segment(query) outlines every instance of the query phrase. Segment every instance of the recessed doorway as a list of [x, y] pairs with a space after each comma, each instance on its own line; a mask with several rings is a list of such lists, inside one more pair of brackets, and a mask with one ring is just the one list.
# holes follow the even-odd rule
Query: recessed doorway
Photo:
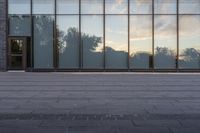
[[18, 37], [14, 38], [9, 38], [9, 42], [8, 46], [9, 44], [8, 51], [8, 69], [11, 70], [25, 70], [25, 69], [27, 65], [26, 59], [27, 59], [26, 49], [27, 45], [26, 46], [27, 39], [22, 37]]

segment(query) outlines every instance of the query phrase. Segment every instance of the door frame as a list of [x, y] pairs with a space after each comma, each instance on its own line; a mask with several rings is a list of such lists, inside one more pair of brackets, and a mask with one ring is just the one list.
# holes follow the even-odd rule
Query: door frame
[[[7, 66], [8, 70], [25, 70], [27, 66], [27, 37], [9, 37], [8, 40], [8, 51], [7, 55], [8, 59], [8, 64], [7, 62], [8, 68]], [[12, 56], [16, 56], [18, 54], [12, 54], [11, 51], [11, 40], [23, 40], [23, 45], [22, 56], [21, 54], [22, 58], [22, 68], [15, 68], [11, 66], [11, 58]], [[20, 54], [19, 55], [20, 57]]]

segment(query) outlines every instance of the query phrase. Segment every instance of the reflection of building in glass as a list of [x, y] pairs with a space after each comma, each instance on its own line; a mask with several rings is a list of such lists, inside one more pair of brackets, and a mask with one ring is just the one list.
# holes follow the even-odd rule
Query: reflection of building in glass
[[[92, 69], [97, 70], [123, 70], [121, 69], [130, 70], [165, 70], [188, 69], [200, 69], [200, 0], [16, 0], [8, 0], [8, 17], [9, 23], [8, 27], [7, 48], [7, 63], [7, 69], [14, 69], [41, 70], [88, 70]], [[19, 54], [13, 54], [11, 49], [13, 40], [19, 40], [24, 41], [23, 53]], [[21, 63], [21, 67], [17, 66], [13, 65]], [[17, 56], [19, 60], [15, 60]]]

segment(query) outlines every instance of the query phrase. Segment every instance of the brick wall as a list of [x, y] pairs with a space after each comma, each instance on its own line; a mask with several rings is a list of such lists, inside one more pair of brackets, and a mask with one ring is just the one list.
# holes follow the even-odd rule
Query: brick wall
[[6, 0], [0, 0], [0, 71], [5, 71], [6, 69]]

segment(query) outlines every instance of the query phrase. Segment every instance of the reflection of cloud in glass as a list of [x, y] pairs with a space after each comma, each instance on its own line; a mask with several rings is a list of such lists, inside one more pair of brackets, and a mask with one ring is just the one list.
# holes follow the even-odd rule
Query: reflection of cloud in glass
[[151, 14], [152, 12], [152, 1], [150, 0], [131, 0], [130, 3], [130, 13], [133, 14]]
[[57, 3], [57, 14], [78, 14], [79, 12], [79, 0], [58, 0]]
[[118, 44], [118, 42], [114, 42], [111, 40], [107, 40], [106, 42], [107, 46], [112, 47], [114, 50], [119, 51], [125, 51], [123, 50], [127, 51], [128, 44], [125, 43], [125, 44], [119, 42]]
[[180, 68], [193, 69], [199, 69], [200, 67], [200, 26], [199, 28], [200, 22], [200, 16], [194, 15], [180, 15], [179, 20], [180, 25], [179, 28], [179, 36], [180, 34], [179, 41], [179, 49], [180, 53], [179, 58], [179, 66]]
[[139, 53], [143, 52], [148, 53], [146, 52], [151, 53], [152, 49], [152, 16], [147, 15], [144, 15], [140, 16], [131, 16], [130, 19], [130, 51], [132, 55], [133, 55], [139, 52]]
[[17, 3], [16, 0], [9, 0], [8, 3], [8, 13], [11, 14], [30, 14], [30, 4], [31, 6], [30, 2], [31, 4], [30, 0], [17, 0]]
[[81, 13], [84, 14], [102, 14], [103, 12], [103, 1], [99, 0], [82, 0], [81, 3]]
[[[114, 16], [107, 16], [106, 19], [106, 46], [108, 46], [116, 50], [123, 51], [127, 51], [128, 47], [128, 17], [126, 16], [116, 16], [112, 15]], [[113, 23], [114, 22], [116, 23]]]
[[55, 4], [54, 2], [56, 1], [53, 0], [33, 0], [33, 14], [54, 14]]
[[174, 15], [156, 15], [155, 18], [155, 24], [154, 26], [156, 30], [155, 31], [156, 33], [160, 33], [156, 35], [163, 38], [169, 38], [173, 36], [174, 36], [174, 35], [176, 32], [176, 27], [177, 29], [176, 23], [177, 25], [176, 20], [176, 16]]
[[176, 15], [156, 15], [155, 18], [155, 30], [154, 38], [155, 38], [154, 42], [155, 50], [154, 48], [155, 54], [155, 68], [159, 68], [162, 69], [167, 68], [167, 69], [171, 68], [175, 68], [175, 58], [177, 46], [177, 38]]
[[178, 33], [182, 36], [195, 36], [199, 34], [200, 34], [200, 29], [196, 27], [196, 25], [200, 25], [200, 18], [199, 16], [195, 16], [187, 15], [186, 17], [186, 14], [184, 18], [184, 16], [180, 16], [181, 28], [182, 28], [180, 33]]
[[200, 5], [200, 1], [198, 0], [179, 0], [179, 13], [182, 14], [199, 14], [200, 12], [200, 7], [199, 9]]
[[180, 39], [180, 50], [182, 51], [187, 48], [191, 48], [200, 49], [200, 27], [199, 29], [200, 21], [200, 16], [192, 15], [183, 15], [185, 16], [180, 16], [180, 28], [179, 26], [180, 33], [179, 31]]
[[124, 14], [128, 13], [128, 1], [126, 0], [106, 0], [106, 13], [111, 14]]
[[101, 41], [98, 42], [98, 46], [94, 47], [96, 48], [92, 50], [95, 51], [97, 51], [102, 52], [103, 48], [103, 16], [99, 15], [93, 15], [87, 16], [89, 15], [83, 15], [82, 18], [81, 22], [82, 22], [81, 30], [82, 34], [89, 36], [95, 36], [102, 39], [101, 40]]
[[[130, 22], [130, 23], [132, 26], [130, 28], [130, 40], [144, 40], [148, 39], [152, 37], [152, 33], [151, 26], [152, 28], [151, 16], [147, 17], [149, 16], [144, 17], [146, 16], [142, 17], [133, 16], [130, 18], [132, 18]], [[150, 31], [149, 29], [150, 26]]]
[[177, 10], [176, 11], [177, 5], [177, 0], [155, 0], [155, 8], [154, 6], [155, 10], [155, 13], [158, 14], [176, 14]]

